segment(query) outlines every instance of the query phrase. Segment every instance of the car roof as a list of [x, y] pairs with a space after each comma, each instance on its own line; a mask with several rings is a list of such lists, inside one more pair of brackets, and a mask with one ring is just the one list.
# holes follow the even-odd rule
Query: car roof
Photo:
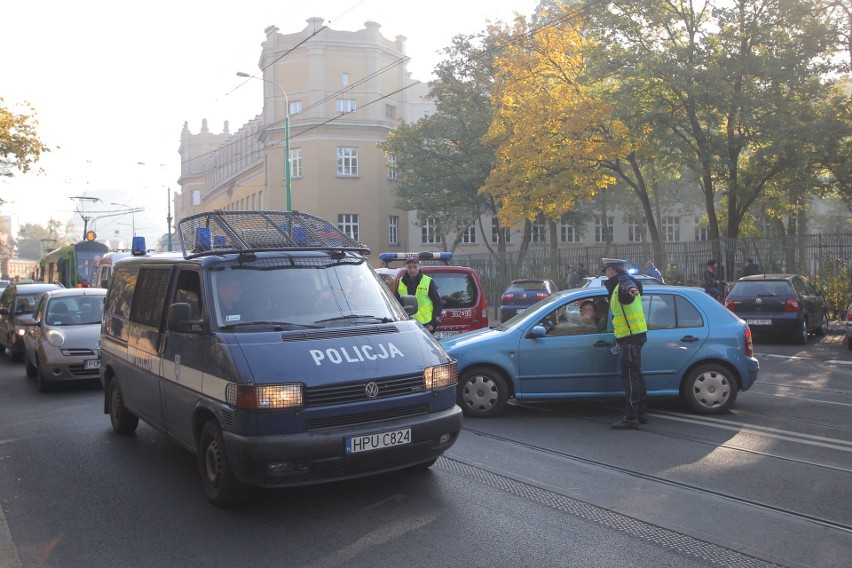
[[738, 280], [748, 281], [759, 280], [788, 280], [795, 277], [804, 277], [796, 274], [774, 273], [776, 274], [762, 274], [747, 276], [741, 278]]
[[32, 284], [11, 284], [9, 287], [15, 286], [17, 293], [28, 293], [43, 292], [58, 289], [65, 289], [58, 284], [38, 283]]
[[56, 298], [86, 296], [90, 296], [94, 297], [101, 296], [105, 296], [108, 290], [104, 288], [60, 288], [62, 289], [52, 290], [45, 293], [48, 298]]

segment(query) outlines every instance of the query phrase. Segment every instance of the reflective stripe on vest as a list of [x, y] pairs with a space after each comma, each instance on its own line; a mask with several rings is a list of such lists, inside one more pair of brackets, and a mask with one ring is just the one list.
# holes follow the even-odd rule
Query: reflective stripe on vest
[[613, 316], [612, 322], [614, 330], [614, 334], [616, 338], [621, 338], [646, 332], [647, 327], [642, 306], [641, 294], [634, 297], [634, 301], [626, 305], [622, 305], [618, 300], [618, 295], [620, 284], [615, 286], [610, 303]]
[[418, 302], [418, 310], [413, 317], [424, 325], [432, 320], [433, 303], [429, 297], [429, 287], [431, 282], [431, 278], [423, 274], [415, 292], [415, 297]]

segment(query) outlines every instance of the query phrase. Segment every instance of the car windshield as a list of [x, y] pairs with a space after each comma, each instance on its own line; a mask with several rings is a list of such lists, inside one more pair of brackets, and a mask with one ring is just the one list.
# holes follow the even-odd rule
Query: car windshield
[[459, 273], [435, 272], [428, 274], [437, 284], [443, 303], [443, 308], [469, 308], [475, 306], [477, 301], [477, 295], [475, 283], [469, 274]]
[[365, 263], [345, 263], [320, 267], [310, 266], [266, 266], [244, 265], [211, 272], [216, 310], [217, 324], [221, 327], [250, 328], [252, 323], [259, 325], [285, 325], [293, 327], [321, 327], [359, 325], [404, 320], [409, 318], [372, 269]]
[[51, 299], [47, 306], [45, 318], [47, 324], [53, 326], [100, 324], [102, 320], [104, 302], [105, 296], [65, 296]]

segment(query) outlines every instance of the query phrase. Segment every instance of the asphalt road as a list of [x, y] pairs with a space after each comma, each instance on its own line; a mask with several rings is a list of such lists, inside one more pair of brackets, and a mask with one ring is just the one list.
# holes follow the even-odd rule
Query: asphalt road
[[0, 357], [0, 568], [128, 566], [483, 566], [783, 566], [846, 567], [852, 550], [852, 355], [838, 333], [798, 346], [756, 342], [762, 373], [752, 390], [741, 394], [732, 413], [711, 418], [688, 414], [675, 400], [652, 403], [650, 424], [637, 432], [616, 432], [607, 427], [619, 414], [618, 402], [584, 401], [510, 407], [507, 413], [493, 420], [467, 420], [459, 441], [429, 472], [404, 472], [348, 482], [282, 490], [255, 490], [245, 506], [223, 510], [209, 505], [202, 492], [193, 456], [143, 423], [134, 437], [114, 436], [102, 411], [102, 391], [95, 385], [76, 385], [41, 395], [21, 365]]

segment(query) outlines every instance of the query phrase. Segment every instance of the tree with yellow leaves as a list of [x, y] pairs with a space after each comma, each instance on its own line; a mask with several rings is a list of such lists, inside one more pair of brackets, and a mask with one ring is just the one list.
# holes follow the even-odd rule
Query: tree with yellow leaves
[[534, 29], [524, 18], [517, 18], [512, 29], [506, 28], [507, 45], [495, 62], [494, 119], [485, 140], [496, 148], [497, 162], [481, 191], [491, 194], [500, 204], [499, 221], [508, 226], [525, 219], [534, 219], [541, 214], [554, 221], [574, 209], [578, 201], [591, 199], [601, 190], [615, 183], [612, 173], [601, 167], [601, 160], [625, 154], [627, 129], [613, 117], [612, 109], [599, 95], [600, 85], [589, 80], [584, 54], [591, 45], [580, 33], [580, 18], [564, 7], [563, 17], [550, 18], [551, 24]]
[[2, 98], [0, 98], [0, 175], [12, 177], [12, 167], [26, 173], [39, 158], [41, 153], [49, 151], [38, 137], [36, 132], [38, 124], [35, 118], [35, 112], [29, 104], [25, 104], [24, 113], [16, 113], [6, 107]]

